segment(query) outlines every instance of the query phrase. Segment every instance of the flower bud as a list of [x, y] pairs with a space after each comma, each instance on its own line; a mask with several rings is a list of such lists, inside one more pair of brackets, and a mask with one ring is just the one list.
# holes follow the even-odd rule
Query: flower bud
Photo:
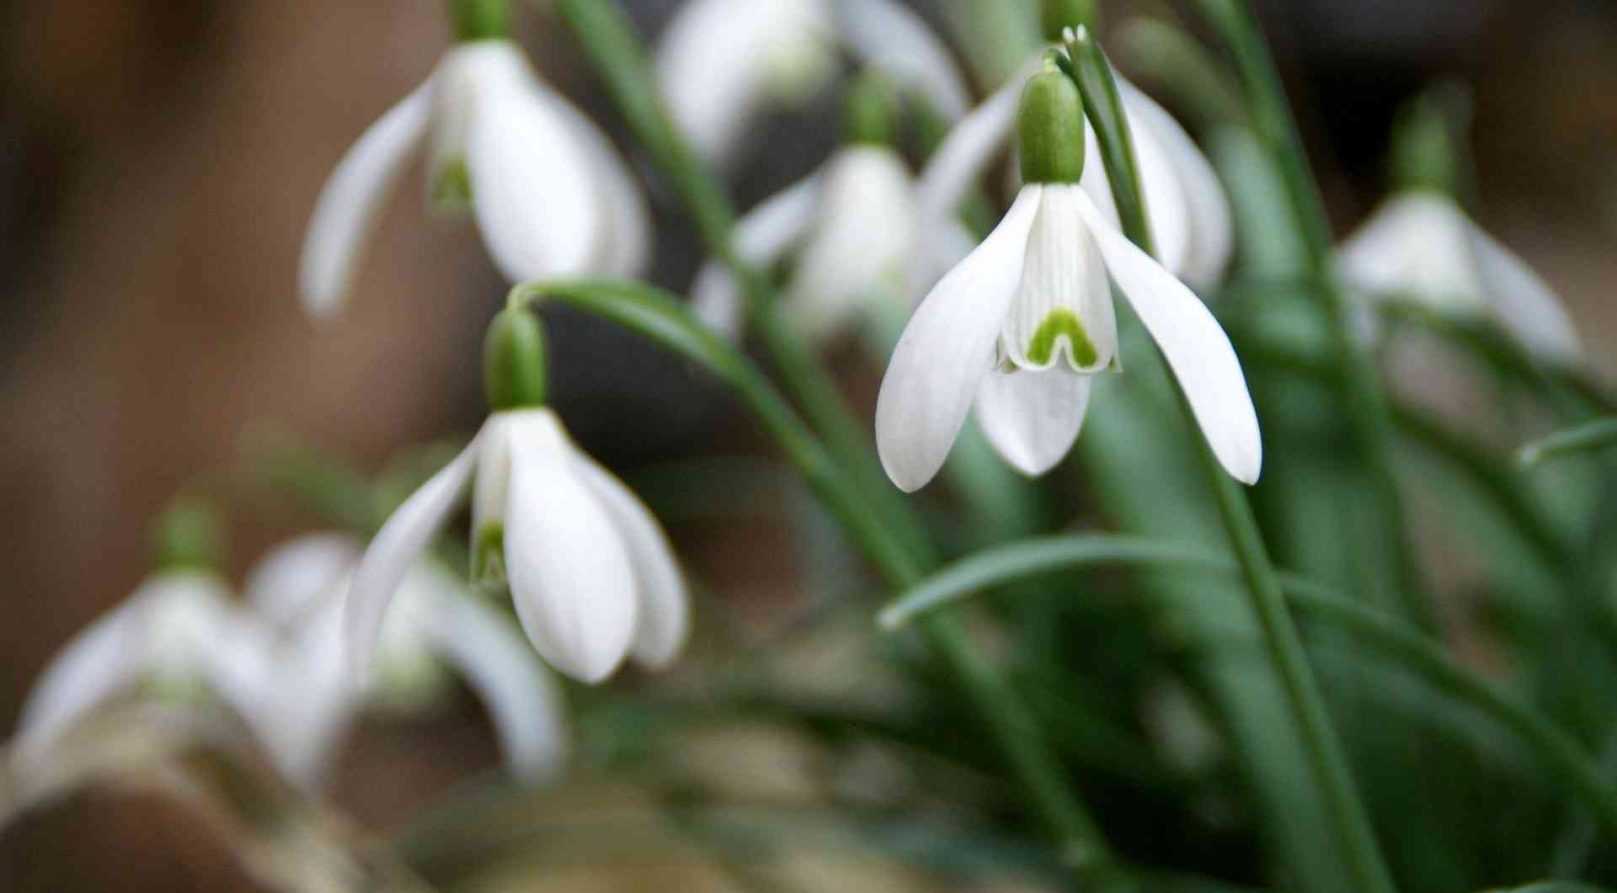
[[1043, 70], [1028, 79], [1021, 96], [1017, 122], [1022, 181], [1026, 183], [1077, 183], [1083, 171], [1085, 146], [1083, 105], [1076, 84], [1051, 61], [1047, 61]]
[[1054, 42], [1062, 41], [1064, 29], [1085, 26], [1093, 28], [1096, 14], [1096, 0], [1041, 0], [1041, 17], [1042, 31], [1047, 41]]
[[896, 124], [899, 112], [897, 95], [893, 85], [888, 79], [877, 73], [868, 72], [859, 76], [850, 87], [844, 103], [844, 138], [847, 143], [889, 146], [894, 144]]
[[152, 535], [157, 567], [162, 570], [215, 570], [223, 560], [217, 515], [208, 504], [195, 501], [180, 501], [168, 508], [156, 520]]
[[509, 307], [498, 314], [490, 324], [484, 344], [484, 375], [485, 393], [490, 409], [496, 411], [544, 405], [546, 397], [546, 356], [543, 329], [537, 317], [525, 308]]
[[508, 0], [449, 0], [449, 11], [456, 40], [463, 43], [484, 40], [503, 39], [509, 37], [509, 15]]

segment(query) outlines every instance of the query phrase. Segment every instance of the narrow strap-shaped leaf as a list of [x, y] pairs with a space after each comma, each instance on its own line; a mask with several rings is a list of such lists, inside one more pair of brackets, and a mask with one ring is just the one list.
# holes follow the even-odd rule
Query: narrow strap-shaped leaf
[[1603, 418], [1556, 432], [1541, 439], [1529, 443], [1520, 449], [1518, 456], [1521, 464], [1531, 466], [1550, 458], [1573, 454], [1600, 450], [1617, 444], [1617, 418]]
[[[1604, 783], [1593, 759], [1578, 742], [1528, 707], [1515, 702], [1449, 659], [1440, 649], [1387, 616], [1291, 575], [1280, 575], [1289, 603], [1314, 619], [1345, 630], [1394, 659], [1399, 667], [1427, 682], [1438, 691], [1486, 715], [1511, 732], [1536, 757], [1545, 771], [1592, 810], [1607, 834], [1617, 838], [1617, 794]], [[893, 627], [969, 594], [1035, 574], [1107, 563], [1153, 567], [1172, 566], [1235, 574], [1239, 568], [1231, 561], [1193, 548], [1102, 534], [1078, 534], [1024, 541], [977, 553], [950, 566], [897, 597], [882, 613], [883, 622]]]

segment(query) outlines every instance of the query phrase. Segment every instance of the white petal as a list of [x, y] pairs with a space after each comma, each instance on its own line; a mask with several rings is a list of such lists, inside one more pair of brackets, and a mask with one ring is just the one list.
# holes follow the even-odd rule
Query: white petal
[[1261, 470], [1262, 447], [1256, 415], [1238, 359], [1228, 338], [1205, 305], [1185, 286], [1120, 233], [1110, 227], [1084, 195], [1078, 203], [1091, 225], [1091, 233], [1105, 258], [1110, 275], [1160, 349], [1180, 385], [1213, 452], [1228, 473], [1245, 484], [1255, 483]]
[[353, 570], [363, 550], [362, 544], [351, 535], [339, 533], [317, 533], [301, 536], [280, 545], [265, 554], [246, 574], [243, 590], [247, 604], [264, 620], [278, 627], [284, 627], [299, 620], [326, 597], [341, 598], [337, 588]]
[[1000, 89], [960, 121], [935, 150], [920, 175], [917, 190], [917, 199], [923, 221], [953, 219], [956, 209], [992, 159], [1010, 143], [1023, 80], [1016, 77], [1010, 85]]
[[964, 115], [969, 105], [969, 92], [949, 50], [925, 21], [905, 7], [890, 0], [835, 0], [834, 7], [843, 35], [854, 55], [866, 65], [885, 72], [895, 80], [923, 94], [935, 111], [951, 119]]
[[472, 487], [470, 543], [474, 566], [485, 529], [491, 524], [503, 525], [508, 498], [511, 458], [510, 431], [513, 419], [530, 410], [497, 412], [489, 416], [480, 433], [476, 469]]
[[341, 308], [367, 236], [382, 205], [415, 148], [422, 142], [428, 125], [431, 106], [428, 87], [418, 88], [371, 125], [340, 161], [323, 188], [303, 244], [299, 273], [300, 293], [306, 313], [315, 318], [327, 318]]
[[902, 293], [916, 242], [916, 214], [911, 177], [902, 159], [890, 149], [870, 146], [852, 146], [841, 149], [827, 167], [818, 219], [801, 252], [783, 307], [790, 325], [812, 343], [839, 334], [872, 299]]
[[1557, 296], [1541, 278], [1519, 258], [1469, 220], [1467, 228], [1480, 279], [1492, 301], [1492, 308], [1504, 329], [1530, 351], [1544, 359], [1568, 365], [1576, 364], [1580, 360], [1581, 350], [1575, 326]]
[[398, 508], [372, 540], [358, 566], [346, 597], [344, 621], [344, 639], [350, 670], [356, 679], [363, 679], [378, 641], [387, 607], [407, 572], [447, 522], [453, 508], [465, 490], [475, 468], [480, 443], [475, 439], [454, 460], [438, 472]]
[[98, 704], [139, 679], [144, 669], [143, 626], [138, 604], [131, 599], [110, 611], [76, 634], [47, 665], [23, 706], [16, 736], [18, 754], [26, 761], [44, 757], [63, 733]]
[[343, 617], [341, 609], [333, 605], [308, 618], [295, 635], [265, 653], [272, 657], [255, 698], [237, 705], [257, 733], [279, 771], [305, 790], [316, 790], [323, 781], [358, 707], [358, 693], [344, 673]]
[[946, 273], [959, 263], [977, 247], [977, 240], [969, 228], [954, 219], [933, 225], [935, 229], [927, 234], [917, 247], [914, 277], [906, 297], [912, 304], [919, 301]]
[[1037, 476], [1053, 468], [1070, 450], [1078, 435], [1087, 409], [1093, 378], [1059, 368], [1043, 372], [1021, 371], [1010, 372], [992, 371], [983, 379], [976, 400], [976, 420], [990, 443], [1005, 461], [1026, 475]]
[[661, 89], [672, 118], [705, 159], [724, 161], [733, 152], [752, 113], [773, 93], [802, 94], [815, 89], [832, 74], [831, 21], [821, 0], [692, 0], [682, 6], [660, 38], [656, 59]]
[[599, 201], [606, 211], [605, 224], [594, 262], [588, 272], [620, 278], [635, 278], [642, 274], [649, 262], [651, 247], [651, 228], [649, 215], [644, 198], [628, 168], [612, 144], [591, 120], [565, 99], [538, 85], [552, 100], [553, 106], [566, 122], [577, 140], [585, 149], [594, 169]]
[[977, 249], [944, 277], [922, 302], [898, 341], [879, 392], [876, 413], [877, 448], [889, 477], [904, 491], [915, 491], [938, 472], [969, 412], [980, 381], [994, 363], [994, 344], [1019, 280], [1029, 232], [1040, 202], [1041, 186], [1024, 187], [1000, 224]]
[[491, 68], [502, 75], [486, 77], [479, 87], [467, 137], [466, 159], [472, 186], [473, 208], [488, 250], [504, 275], [514, 283], [589, 271], [607, 223], [597, 187], [596, 166], [590, 159], [590, 147], [580, 141], [555, 95], [538, 87], [530, 75], [520, 76]]
[[[1185, 268], [1191, 251], [1191, 233], [1188, 201], [1171, 156], [1161, 142], [1155, 129], [1144, 124], [1137, 114], [1129, 114], [1131, 136], [1152, 234], [1155, 242], [1155, 256], [1168, 271], [1178, 276]], [[1097, 155], [1092, 163], [1104, 167]]]
[[1132, 122], [1152, 132], [1182, 188], [1188, 219], [1189, 243], [1178, 275], [1194, 288], [1207, 289], [1216, 285], [1230, 259], [1233, 245], [1233, 225], [1230, 205], [1213, 167], [1191, 138], [1171, 115], [1147, 95], [1124, 80], [1119, 83]]
[[[520, 778], [538, 781], [555, 777], [566, 761], [569, 742], [562, 692], [526, 643], [488, 604], [443, 584], [430, 596], [424, 632], [433, 648], [458, 669], [488, 709], [509, 765]], [[440, 568], [429, 572], [446, 578]]]
[[[766, 267], [774, 265], [808, 229], [819, 205], [822, 178], [815, 173], [758, 204], [738, 221], [732, 237], [735, 252], [753, 266]], [[742, 295], [735, 279], [719, 261], [710, 261], [702, 267], [693, 284], [691, 299], [692, 310], [703, 323], [733, 341], [740, 337], [745, 316]]]
[[1377, 299], [1396, 294], [1446, 312], [1481, 313], [1485, 307], [1470, 238], [1471, 224], [1451, 198], [1424, 191], [1399, 195], [1384, 203], [1337, 251], [1337, 268], [1345, 283], [1355, 291]]
[[[1046, 370], [1062, 362], [1074, 372], [1093, 372], [1109, 366], [1116, 357], [1117, 341], [1114, 310], [1104, 262], [1088, 231], [1088, 227], [1077, 205], [1078, 187], [1054, 185], [1046, 187], [1030, 233], [1020, 284], [1003, 323], [1002, 353], [1023, 370]], [[1078, 320], [1094, 356], [1079, 356], [1080, 345], [1073, 342], [1075, 336], [1058, 335], [1047, 355], [1031, 356], [1036, 338], [1053, 314], [1066, 312]]]
[[653, 669], [661, 669], [673, 661], [686, 640], [689, 626], [689, 601], [684, 580], [664, 531], [645, 504], [616, 477], [586, 454], [575, 449], [573, 455], [576, 472], [604, 507], [621, 536], [634, 570], [638, 586], [639, 600], [637, 627], [631, 650], [636, 661]]
[[611, 673], [628, 653], [637, 625], [638, 590], [630, 558], [605, 508], [578, 476], [562, 431], [546, 409], [523, 416], [512, 428], [513, 457], [505, 539], [507, 574], [515, 606], [530, 641], [544, 658], [559, 671], [585, 682], [599, 682]]

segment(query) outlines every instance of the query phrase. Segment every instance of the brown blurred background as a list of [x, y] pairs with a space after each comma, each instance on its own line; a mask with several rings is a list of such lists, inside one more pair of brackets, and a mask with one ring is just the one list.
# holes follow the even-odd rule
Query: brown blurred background
[[[448, 38], [439, 2], [365, 0], [13, 0], [0, 4], [0, 474], [6, 536], [0, 539], [0, 712], [8, 729], [35, 674], [67, 637], [130, 590], [147, 569], [147, 520], [181, 487], [232, 466], [248, 433], [286, 430], [370, 470], [397, 446], [470, 430], [480, 417], [477, 342], [504, 289], [468, 226], [425, 215], [419, 180], [408, 180], [365, 260], [348, 314], [318, 329], [301, 315], [294, 293], [296, 262], [306, 220], [329, 168], [368, 122], [427, 75]], [[1596, 363], [1607, 369], [1617, 318], [1605, 288], [1617, 279], [1617, 5], [1605, 0], [1276, 0], [1267, 5], [1340, 228], [1349, 226], [1377, 198], [1386, 127], [1398, 102], [1435, 76], [1458, 76], [1474, 85], [1483, 223], [1532, 262], [1569, 302]], [[195, 822], [174, 806], [98, 793], [0, 834], [0, 889], [212, 890], [243, 885], [223, 850], [197, 841]], [[558, 398], [581, 441], [612, 463], [627, 467], [705, 449], [717, 430], [737, 428], [723, 401], [684, 369], [600, 324], [564, 318], [555, 336]], [[361, 742], [415, 758], [428, 791], [496, 759], [487, 737], [461, 716], [403, 743]], [[539, 67], [621, 139], [622, 132], [572, 45], [541, 11], [524, 10], [522, 33]], [[832, 129], [778, 119], [766, 130], [771, 147], [741, 173], [739, 193], [756, 198], [814, 165]], [[396, 822], [420, 797], [371, 791], [363, 766], [347, 765], [338, 793], [369, 821]], [[232, 528], [234, 569], [307, 518], [236, 514]], [[684, 230], [663, 226], [655, 278], [681, 289], [699, 257]], [[627, 3], [649, 33], [678, 5], [673, 0]], [[663, 194], [653, 192], [661, 220], [676, 220]], [[1109, 20], [1120, 20], [1131, 4], [1110, 3]]]

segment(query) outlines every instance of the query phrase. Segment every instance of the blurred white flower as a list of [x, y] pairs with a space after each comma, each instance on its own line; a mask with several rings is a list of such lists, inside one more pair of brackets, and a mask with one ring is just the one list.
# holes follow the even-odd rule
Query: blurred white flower
[[211, 691], [234, 705], [251, 700], [257, 685], [258, 656], [252, 651], [254, 637], [245, 618], [232, 603], [226, 583], [210, 573], [194, 570], [169, 570], [151, 576], [126, 599], [73, 637], [46, 667], [24, 705], [15, 739], [14, 756], [21, 766], [46, 758], [60, 737], [97, 707], [118, 695], [145, 686], [163, 695], [185, 698]]
[[580, 112], [536, 76], [517, 45], [504, 39], [460, 43], [448, 51], [428, 81], [378, 119], [343, 157], [323, 189], [303, 245], [299, 286], [306, 311], [318, 318], [336, 313], [344, 302], [367, 236], [404, 166], [430, 137], [432, 145], [429, 179], [431, 193], [442, 205], [469, 202], [486, 246], [502, 273], [513, 282], [570, 274], [635, 275], [646, 263], [650, 235], [644, 200], [624, 164], [603, 134]]
[[371, 543], [355, 574], [346, 604], [345, 637], [351, 664], [361, 674], [370, 666], [387, 610], [407, 572], [446, 523], [452, 510], [468, 488], [472, 489], [474, 562], [506, 578], [522, 626], [537, 652], [562, 673], [590, 683], [604, 680], [629, 654], [651, 668], [668, 665], [684, 642], [688, 623], [685, 585], [660, 525], [632, 492], [573, 444], [558, 418], [547, 407], [494, 412], [471, 444], [400, 506]]
[[1028, 475], [1045, 472], [1065, 455], [1077, 436], [1086, 411], [1093, 375], [1117, 363], [1117, 339], [1108, 275], [1162, 351], [1215, 455], [1233, 478], [1254, 483], [1261, 468], [1261, 444], [1256, 416], [1240, 365], [1226, 335], [1202, 302], [1180, 281], [1121, 234], [1081, 186], [1063, 183], [1032, 183], [1023, 187], [1011, 208], [988, 238], [931, 290], [904, 331], [882, 382], [876, 413], [877, 444], [885, 470], [899, 487], [910, 492], [926, 484], [939, 470], [974, 404], [983, 432], [1007, 462]]
[[1414, 301], [1442, 313], [1492, 319], [1526, 348], [1546, 360], [1567, 364], [1578, 362], [1581, 352], [1575, 327], [1556, 295], [1526, 264], [1476, 225], [1453, 198], [1427, 188], [1398, 193], [1382, 204], [1338, 250], [1338, 269], [1345, 283], [1373, 310], [1375, 303], [1394, 298]]
[[[795, 271], [781, 307], [789, 324], [805, 338], [817, 341], [836, 337], [863, 313], [901, 316], [911, 309], [914, 298], [975, 246], [969, 232], [957, 222], [941, 222], [921, 236], [914, 181], [901, 157], [889, 147], [859, 142], [841, 148], [821, 170], [760, 204], [738, 222], [734, 237], [737, 254], [756, 267], [770, 267], [795, 250]], [[704, 322], [733, 340], [739, 335], [744, 312], [737, 281], [720, 262], [711, 261], [700, 270], [692, 289], [692, 308]]]
[[657, 52], [658, 79], [675, 122], [703, 156], [721, 162], [731, 155], [755, 113], [771, 102], [792, 101], [812, 94], [826, 85], [837, 72], [839, 52], [847, 49], [862, 65], [889, 73], [897, 82], [924, 95], [936, 111], [952, 119], [965, 112], [970, 96], [949, 52], [924, 21], [895, 0], [690, 0], [676, 14], [661, 38]]
[[[1120, 77], [1118, 84], [1128, 121], [1146, 205], [1159, 261], [1166, 269], [1196, 289], [1205, 289], [1217, 284], [1232, 254], [1233, 226], [1229, 202], [1213, 168], [1181, 126], [1151, 98]], [[959, 122], [931, 157], [921, 175], [918, 193], [922, 219], [951, 218], [960, 202], [991, 161], [1012, 141], [1022, 79], [1017, 77]], [[1086, 124], [1086, 156], [1092, 160], [1086, 167], [1080, 184], [1110, 221], [1117, 221], [1114, 202], [1092, 129]]]
[[553, 777], [565, 762], [569, 741], [563, 700], [553, 678], [500, 613], [434, 561], [419, 561], [409, 569], [400, 585], [395, 605], [381, 632], [375, 685], [356, 691], [343, 659], [342, 615], [349, 579], [362, 554], [362, 543], [345, 534], [313, 534], [293, 540], [272, 551], [249, 573], [245, 588], [247, 603], [262, 624], [260, 686], [245, 712], [285, 775], [308, 787], [323, 779], [344, 730], [367, 701], [418, 706], [448, 665], [462, 677], [487, 707], [509, 766], [519, 778], [532, 781]]

